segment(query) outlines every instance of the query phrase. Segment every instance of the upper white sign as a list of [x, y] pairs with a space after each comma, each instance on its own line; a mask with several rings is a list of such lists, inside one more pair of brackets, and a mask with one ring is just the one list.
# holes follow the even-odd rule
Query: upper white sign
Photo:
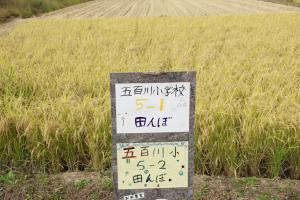
[[117, 84], [115, 85], [116, 97], [116, 113], [117, 133], [150, 133], [173, 132], [188, 132], [189, 130], [190, 91], [190, 82], [170, 82], [168, 83], [135, 83]]

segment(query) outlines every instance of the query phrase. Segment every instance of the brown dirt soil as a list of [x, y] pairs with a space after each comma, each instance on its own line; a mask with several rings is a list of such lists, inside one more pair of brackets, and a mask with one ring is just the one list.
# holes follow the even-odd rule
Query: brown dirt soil
[[[295, 7], [257, 0], [182, 0], [106, 0], [94, 0], [55, 11], [42, 15], [41, 18], [88, 18], [111, 17], [134, 16], [196, 16], [219, 15], [228, 15], [241, 14], [260, 13], [289, 12], [300, 12], [300, 7]], [[17, 24], [21, 21], [25, 21], [27, 20], [16, 19], [14, 21], [0, 25], [0, 36], [8, 32]]]
[[279, 12], [300, 11], [300, 8], [289, 6], [256, 0], [121, 0], [96, 0], [90, 2], [70, 7], [44, 15], [44, 17], [65, 18], [82, 18], [103, 17], [126, 16], [192, 16], [215, 15], [226, 15], [246, 13], [260, 13]]
[[[19, 177], [15, 182], [5, 184], [0, 182], [0, 199], [7, 200], [23, 200], [27, 199], [38, 200], [42, 199], [45, 200], [64, 199], [77, 200], [88, 199], [86, 200], [99, 199], [108, 200], [113, 198], [112, 189], [112, 182], [109, 174], [102, 174], [94, 172], [70, 172], [56, 175], [41, 175], [25, 176], [19, 175]], [[236, 200], [300, 200], [300, 181], [294, 180], [266, 179], [261, 179], [253, 177], [245, 178], [208, 177], [209, 176], [196, 175], [194, 179], [194, 199], [197, 200], [229, 200], [227, 199]]]

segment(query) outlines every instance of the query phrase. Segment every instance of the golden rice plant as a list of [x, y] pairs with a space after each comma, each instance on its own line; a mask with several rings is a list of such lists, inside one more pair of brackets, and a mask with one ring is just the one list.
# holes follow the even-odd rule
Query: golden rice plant
[[41, 19], [31, 20], [19, 26], [9, 34], [0, 37], [0, 153], [1, 169], [16, 168], [25, 170], [53, 172], [68, 170], [105, 170], [110, 168], [111, 152], [111, 126], [109, 80], [109, 72], [137, 72], [197, 70], [196, 131], [196, 172], [215, 175], [280, 177], [300, 178], [300, 14], [289, 14], [272, 14], [206, 17], [114, 18], [110, 19], [52, 20]]

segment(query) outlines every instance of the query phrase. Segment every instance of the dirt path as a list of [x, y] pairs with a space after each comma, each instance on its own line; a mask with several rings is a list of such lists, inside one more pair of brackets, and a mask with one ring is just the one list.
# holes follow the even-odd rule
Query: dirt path
[[22, 21], [25, 21], [21, 19], [16, 19], [12, 21], [7, 23], [1, 24], [0, 25], [0, 36], [5, 34], [7, 33], [14, 27]]
[[264, 13], [277, 12], [300, 11], [300, 8], [288, 6], [255, 0], [121, 0], [96, 0], [49, 13], [42, 17], [67, 18], [85, 18], [102, 17], [125, 16], [191, 16], [214, 15], [225, 15], [245, 13]]

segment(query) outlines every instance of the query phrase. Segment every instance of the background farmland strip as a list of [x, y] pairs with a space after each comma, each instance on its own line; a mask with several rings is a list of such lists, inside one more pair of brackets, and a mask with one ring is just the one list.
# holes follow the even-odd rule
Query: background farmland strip
[[300, 8], [255, 0], [242, 0], [244, 1], [236, 0], [162, 0], [125, 0], [121, 1], [109, 0], [97, 0], [86, 3], [85, 5], [78, 5], [57, 11], [44, 15], [48, 17], [60, 18], [71, 17], [69, 18], [103, 17], [128, 16], [190, 16], [213, 15], [224, 15], [246, 13], [284, 12], [300, 11]]

